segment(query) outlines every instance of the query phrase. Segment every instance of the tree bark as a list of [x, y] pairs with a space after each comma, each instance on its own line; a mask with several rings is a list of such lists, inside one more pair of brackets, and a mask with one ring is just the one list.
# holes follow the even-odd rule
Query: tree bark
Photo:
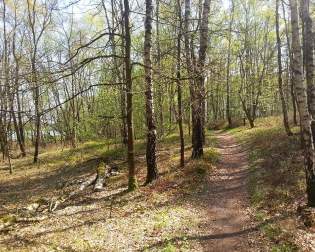
[[205, 107], [205, 82], [204, 84], [205, 78], [205, 72], [204, 74], [205, 69], [206, 53], [208, 41], [208, 19], [210, 8], [210, 0], [204, 0], [203, 7], [202, 15], [202, 19], [200, 23], [200, 38], [199, 57], [197, 69], [196, 91], [195, 95], [196, 103], [196, 114], [194, 115], [193, 126], [194, 130], [193, 131], [193, 144], [192, 157], [193, 159], [200, 158], [203, 154], [203, 144], [205, 136], [204, 128], [205, 118], [205, 113], [204, 115]]
[[158, 86], [157, 88], [158, 92], [158, 96], [157, 99], [159, 111], [158, 112], [158, 120], [159, 122], [158, 127], [159, 133], [159, 137], [163, 136], [164, 132], [164, 124], [163, 103], [163, 86], [161, 78], [161, 57], [160, 36], [160, 23], [159, 19], [160, 7], [160, 0], [156, 0], [156, 12], [155, 10], [156, 16], [156, 47], [157, 53], [156, 57], [157, 69], [157, 82]]
[[234, 4], [233, 0], [231, 0], [231, 4], [232, 4], [231, 8], [230, 17], [228, 39], [228, 49], [226, 77], [226, 114], [228, 123], [228, 127], [231, 128], [232, 126], [232, 121], [230, 107], [230, 96], [231, 90], [230, 75], [231, 55], [231, 49], [232, 31], [232, 27], [234, 19]]
[[133, 116], [133, 103], [132, 82], [132, 78], [131, 57], [130, 59], [131, 51], [131, 42], [130, 29], [129, 16], [130, 12], [129, 5], [129, 0], [124, 0], [124, 18], [125, 40], [125, 57], [124, 61], [125, 65], [126, 85], [127, 107], [127, 120], [128, 142], [127, 146], [128, 150], [128, 165], [129, 175], [128, 190], [131, 191], [135, 190], [137, 187], [137, 182], [135, 173], [134, 140]]
[[[191, 120], [191, 135], [192, 145], [194, 145], [194, 129], [193, 125], [195, 112], [196, 111], [195, 100], [195, 94], [194, 81], [193, 77], [194, 77], [192, 62], [192, 59], [190, 51], [190, 43], [191, 37], [190, 32], [191, 34], [190, 27], [191, 4], [190, 0], [185, 0], [185, 4], [184, 31], [184, 39], [185, 53], [186, 67], [189, 80], [190, 102], [190, 116], [189, 120]], [[190, 121], [189, 124], [190, 126]]]
[[296, 0], [290, 0], [291, 15], [292, 37], [292, 42], [293, 62], [292, 66], [293, 70], [293, 82], [294, 84], [300, 118], [302, 140], [304, 152], [305, 168], [307, 189], [308, 205], [315, 208], [315, 180], [314, 157], [314, 149], [311, 126], [312, 117], [308, 110], [307, 97], [307, 93], [305, 84], [303, 78], [302, 60], [300, 39], [299, 30], [298, 9]]
[[184, 153], [185, 149], [184, 136], [183, 128], [182, 97], [182, 90], [181, 83], [180, 78], [181, 80], [181, 63], [180, 59], [181, 53], [181, 48], [182, 28], [182, 21], [181, 8], [181, 4], [180, 0], [177, 0], [178, 15], [179, 21], [177, 40], [177, 52], [176, 59], [177, 63], [176, 72], [177, 92], [178, 110], [178, 124], [179, 128], [180, 144], [180, 166], [184, 168], [185, 162], [185, 157]]
[[[309, 0], [301, 0], [302, 20], [303, 24], [303, 28], [304, 54], [303, 52], [305, 63], [306, 80], [307, 88], [307, 93], [308, 105], [309, 111], [313, 119], [315, 118], [315, 85], [314, 72], [315, 68], [314, 61], [314, 45], [313, 26], [313, 22], [310, 15], [309, 11], [309, 7], [310, 3]], [[313, 143], [315, 139], [315, 123], [312, 121], [312, 126]]]
[[285, 33], [286, 37], [288, 54], [289, 60], [289, 67], [288, 69], [289, 75], [290, 89], [291, 98], [293, 111], [293, 121], [294, 125], [297, 125], [297, 112], [296, 99], [295, 95], [293, 82], [292, 77], [293, 70], [292, 69], [292, 53], [290, 40], [289, 35], [289, 31], [287, 21], [285, 15], [285, 8], [283, 0], [281, 0], [283, 16], [285, 24]]
[[283, 87], [282, 72], [281, 50], [281, 40], [279, 30], [279, 0], [276, 0], [276, 14], [275, 12], [276, 20], [276, 30], [277, 44], [277, 48], [278, 56], [277, 54], [278, 66], [278, 81], [279, 93], [281, 101], [283, 116], [283, 122], [285, 130], [288, 136], [289, 136], [293, 135], [290, 129], [288, 118], [287, 106], [286, 101], [284, 95]]
[[158, 171], [156, 161], [156, 130], [154, 112], [153, 90], [152, 75], [151, 48], [152, 46], [152, 27], [153, 7], [152, 0], [145, 0], [146, 9], [146, 13], [144, 27], [145, 27], [144, 50], [144, 60], [145, 72], [146, 94], [146, 113], [147, 131], [148, 129], [147, 136], [146, 158], [147, 166], [147, 174], [146, 183], [150, 183], [158, 178]]

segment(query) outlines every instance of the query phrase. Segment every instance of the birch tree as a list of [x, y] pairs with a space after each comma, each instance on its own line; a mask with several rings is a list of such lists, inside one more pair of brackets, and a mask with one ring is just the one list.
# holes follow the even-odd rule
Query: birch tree
[[282, 70], [282, 63], [281, 54], [282, 56], [281, 49], [281, 41], [279, 27], [279, 0], [276, 0], [276, 8], [275, 12], [276, 19], [275, 24], [276, 22], [276, 30], [277, 44], [277, 48], [278, 58], [277, 56], [278, 62], [278, 79], [279, 93], [281, 101], [283, 116], [283, 122], [285, 130], [288, 136], [292, 135], [289, 124], [287, 106], [286, 101], [284, 95], [283, 87]]
[[293, 81], [295, 89], [296, 96], [298, 109], [300, 117], [300, 121], [305, 164], [306, 182], [307, 187], [308, 205], [315, 208], [315, 180], [314, 157], [314, 147], [312, 135], [311, 125], [312, 119], [311, 115], [308, 110], [307, 95], [306, 84], [305, 86], [303, 75], [302, 62], [301, 45], [299, 31], [299, 27], [298, 8], [296, 0], [290, 0], [291, 18], [292, 42], [292, 51], [293, 55], [292, 59]]
[[153, 90], [152, 75], [151, 50], [152, 46], [152, 29], [153, 7], [152, 0], [146, 0], [145, 2], [146, 10], [145, 21], [144, 25], [145, 29], [144, 42], [144, 62], [145, 72], [146, 94], [146, 113], [147, 131], [148, 129], [147, 136], [146, 158], [147, 166], [147, 176], [146, 183], [149, 183], [158, 178], [158, 173], [156, 161], [156, 130], [154, 112]]

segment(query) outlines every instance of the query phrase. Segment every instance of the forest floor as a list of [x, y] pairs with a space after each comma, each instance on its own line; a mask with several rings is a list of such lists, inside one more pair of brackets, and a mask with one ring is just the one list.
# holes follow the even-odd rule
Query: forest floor
[[281, 117], [268, 117], [257, 120], [255, 128], [251, 129], [246, 126], [236, 128], [226, 131], [234, 137], [238, 144], [246, 147], [248, 151], [248, 161], [249, 165], [248, 176], [248, 189], [252, 214], [259, 226], [261, 240], [269, 249], [265, 251], [280, 252], [286, 252], [303, 251], [308, 252], [315, 251], [315, 227], [307, 227], [303, 224], [304, 220], [298, 212], [299, 206], [304, 206], [306, 201], [305, 188], [305, 176], [303, 166], [303, 156], [301, 147], [300, 136], [298, 127], [292, 127], [293, 136], [288, 137], [284, 130]]
[[[134, 193], [127, 193], [127, 181], [126, 164], [119, 146], [108, 148], [100, 143], [88, 143], [75, 150], [66, 149], [62, 151], [52, 150], [41, 154], [41, 164], [33, 166], [29, 157], [14, 164], [14, 175], [8, 176], [4, 166], [1, 171], [0, 192], [1, 216], [13, 215], [29, 207], [45, 198], [57, 198], [65, 192], [78, 186], [77, 181], [81, 181], [94, 172], [100, 158], [119, 165], [121, 173], [109, 179], [103, 192], [93, 192], [91, 187], [57, 207], [54, 212], [41, 214], [46, 217], [37, 221], [15, 223], [1, 233], [0, 244], [0, 251], [170, 251], [249, 251], [254, 242], [254, 231], [249, 217], [248, 198], [246, 189], [247, 165], [246, 152], [242, 152], [229, 135], [223, 134], [208, 134], [204, 158], [197, 161], [186, 160], [186, 166], [182, 169], [178, 167], [179, 160], [178, 135], [170, 135], [159, 144], [158, 157], [160, 173], [160, 179], [152, 185], [140, 188]], [[137, 161], [139, 184], [143, 184], [145, 179], [145, 167], [144, 144], [140, 141], [137, 145]], [[191, 149], [187, 147], [185, 155], [189, 157]], [[61, 184], [69, 184], [66, 190]]]
[[[275, 252], [312, 251], [315, 236], [312, 230], [302, 227], [296, 215], [296, 205], [304, 199], [302, 159], [298, 143], [298, 136], [287, 138], [281, 127], [281, 119], [275, 118], [258, 120], [256, 129], [241, 127], [226, 131], [207, 132], [205, 154], [202, 159], [195, 161], [190, 160], [190, 136], [186, 137], [186, 168], [179, 168], [179, 140], [176, 134], [169, 135], [159, 142], [158, 147], [159, 180], [148, 186], [142, 186], [145, 181], [145, 145], [143, 141], [136, 141], [136, 161], [139, 190], [131, 193], [127, 191], [127, 167], [124, 147], [119, 144], [101, 141], [84, 143], [73, 150], [67, 149], [46, 148], [40, 156], [40, 163], [33, 166], [31, 154], [25, 158], [13, 161], [14, 174], [9, 175], [7, 167], [0, 164], [0, 225], [32, 209], [33, 203], [56, 199], [70, 191], [79, 191], [70, 199], [62, 203], [52, 212], [33, 212], [32, 216], [40, 218], [29, 221], [18, 221], [0, 231], [0, 251], [162, 251], [166, 252], [181, 251], [270, 251]], [[120, 173], [107, 179], [104, 191], [96, 192], [90, 187], [82, 191], [77, 190], [81, 182], [95, 172], [100, 160], [104, 160], [109, 164], [117, 164]]]

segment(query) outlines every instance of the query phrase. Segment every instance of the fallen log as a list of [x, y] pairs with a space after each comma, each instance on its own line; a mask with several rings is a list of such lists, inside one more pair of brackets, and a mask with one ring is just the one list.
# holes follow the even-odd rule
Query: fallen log
[[44, 220], [48, 218], [48, 216], [41, 216], [25, 217], [21, 217], [13, 214], [10, 214], [6, 215], [0, 216], [0, 232], [2, 232], [9, 231], [12, 226], [18, 223], [38, 222]]
[[100, 164], [98, 166], [97, 170], [97, 174], [94, 186], [94, 191], [102, 191], [103, 189], [105, 178], [105, 169], [109, 166], [106, 166], [104, 162], [100, 162]]
[[94, 174], [90, 176], [87, 180], [82, 183], [81, 184], [80, 188], [78, 189], [81, 191], [85, 189], [89, 186], [95, 183], [95, 182], [97, 178], [97, 174]]

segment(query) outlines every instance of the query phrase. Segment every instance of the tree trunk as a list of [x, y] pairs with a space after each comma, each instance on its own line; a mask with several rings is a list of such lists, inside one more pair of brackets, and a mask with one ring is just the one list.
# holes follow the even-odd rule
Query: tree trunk
[[302, 60], [300, 39], [299, 32], [298, 9], [296, 0], [290, 0], [291, 15], [292, 37], [293, 65], [292, 63], [293, 73], [293, 82], [294, 84], [300, 118], [301, 130], [304, 153], [305, 165], [306, 179], [307, 189], [308, 205], [315, 208], [315, 180], [314, 157], [314, 148], [312, 135], [311, 124], [312, 118], [308, 110], [307, 97], [307, 93], [303, 78]]
[[291, 130], [290, 129], [288, 118], [287, 106], [286, 101], [284, 95], [283, 87], [282, 74], [282, 70], [281, 51], [281, 40], [279, 32], [279, 0], [276, 0], [276, 14], [275, 12], [276, 18], [276, 32], [277, 42], [277, 46], [278, 58], [277, 56], [278, 62], [278, 79], [279, 93], [281, 101], [283, 114], [283, 122], [285, 130], [288, 136], [291, 136], [292, 134]]
[[158, 178], [158, 171], [156, 163], [156, 130], [154, 114], [153, 88], [152, 79], [151, 47], [152, 41], [152, 25], [153, 9], [152, 0], [145, 0], [146, 7], [145, 26], [144, 51], [144, 60], [145, 72], [146, 94], [146, 119], [148, 132], [147, 133], [146, 161], [147, 163], [147, 174], [146, 183], [150, 183]]
[[156, 47], [157, 53], [156, 57], [157, 67], [157, 80], [158, 87], [157, 85], [158, 94], [157, 99], [159, 111], [158, 112], [158, 120], [159, 124], [158, 125], [159, 133], [159, 137], [163, 136], [164, 132], [164, 124], [163, 103], [163, 86], [161, 78], [161, 57], [160, 36], [160, 23], [159, 19], [160, 7], [160, 0], [156, 0], [156, 12], [155, 10], [156, 16]]
[[[191, 119], [191, 127], [188, 128], [191, 129], [192, 145], [194, 145], [194, 140], [193, 142], [194, 136], [194, 129], [193, 124], [195, 112], [196, 111], [195, 107], [195, 92], [193, 76], [194, 75], [193, 71], [192, 60], [190, 50], [190, 42], [191, 38], [190, 33], [190, 20], [189, 22], [191, 10], [191, 5], [190, 0], [185, 0], [185, 8], [184, 29], [184, 39], [185, 53], [186, 67], [188, 75], [189, 81], [190, 101], [190, 114], [191, 118], [189, 118], [189, 120]], [[189, 121], [189, 125], [190, 127], [190, 123]]]
[[40, 121], [39, 102], [39, 89], [36, 78], [35, 61], [32, 65], [33, 70], [32, 73], [33, 82], [35, 85], [34, 96], [35, 114], [35, 143], [34, 157], [33, 162], [37, 164], [39, 152], [40, 134]]
[[289, 61], [289, 70], [288, 68], [289, 73], [289, 77], [290, 77], [289, 81], [291, 85], [290, 86], [290, 90], [292, 103], [293, 113], [293, 121], [294, 125], [297, 125], [297, 112], [296, 99], [295, 95], [293, 82], [292, 77], [293, 79], [292, 72], [293, 74], [292, 65], [292, 53], [290, 40], [289, 35], [289, 30], [287, 22], [285, 15], [285, 8], [283, 0], [281, 1], [282, 5], [282, 8], [283, 16], [285, 23], [285, 32], [287, 44]]
[[[309, 9], [309, 0], [301, 0], [302, 18], [303, 25], [303, 29], [304, 53], [303, 53], [305, 61], [306, 82], [307, 86], [307, 91], [308, 105], [309, 111], [312, 117], [315, 118], [315, 87], [314, 72], [315, 68], [314, 63], [314, 53], [313, 26], [313, 22], [310, 16]], [[312, 126], [313, 143], [315, 139], [315, 123], [312, 123], [311, 128]]]
[[129, 16], [130, 12], [129, 5], [129, 0], [124, 0], [124, 17], [125, 39], [125, 57], [124, 61], [125, 65], [126, 85], [127, 107], [127, 120], [128, 142], [127, 146], [128, 148], [128, 163], [129, 175], [128, 190], [131, 191], [135, 190], [137, 187], [137, 182], [135, 172], [134, 149], [134, 139], [133, 116], [133, 103], [132, 82], [132, 78], [131, 57], [130, 59], [131, 51], [131, 40], [130, 31]]
[[[25, 139], [24, 126], [22, 118], [21, 109], [21, 104], [20, 97], [18, 92], [17, 90], [16, 96], [18, 112], [17, 118], [18, 120], [18, 126], [20, 133], [21, 141], [24, 147], [25, 150]], [[17, 89], [18, 91], [18, 86]]]
[[181, 52], [181, 47], [182, 27], [181, 4], [180, 0], [178, 0], [177, 3], [178, 12], [179, 24], [177, 39], [177, 54], [176, 58], [177, 62], [176, 73], [177, 88], [178, 108], [178, 124], [179, 128], [180, 144], [180, 167], [184, 167], [185, 163], [185, 159], [184, 154], [185, 148], [184, 137], [183, 128], [182, 97], [182, 90], [180, 78], [181, 78], [181, 64], [180, 60]]
[[226, 114], [228, 122], [228, 127], [231, 128], [232, 126], [232, 121], [230, 107], [230, 95], [231, 91], [230, 82], [230, 74], [231, 56], [231, 49], [232, 31], [232, 27], [234, 19], [234, 4], [233, 0], [231, 0], [231, 4], [232, 4], [231, 8], [230, 19], [229, 27], [228, 42], [228, 52], [227, 63], [226, 86]]
[[205, 136], [204, 127], [205, 117], [204, 119], [205, 104], [204, 99], [205, 101], [205, 75], [204, 71], [205, 71], [204, 67], [206, 58], [206, 53], [208, 41], [208, 19], [210, 8], [210, 0], [204, 0], [202, 15], [202, 19], [200, 25], [200, 38], [199, 59], [197, 69], [196, 91], [197, 90], [195, 97], [196, 101], [196, 113], [194, 117], [193, 126], [194, 130], [193, 139], [193, 144], [192, 157], [193, 159], [200, 158], [203, 154], [203, 144]]

